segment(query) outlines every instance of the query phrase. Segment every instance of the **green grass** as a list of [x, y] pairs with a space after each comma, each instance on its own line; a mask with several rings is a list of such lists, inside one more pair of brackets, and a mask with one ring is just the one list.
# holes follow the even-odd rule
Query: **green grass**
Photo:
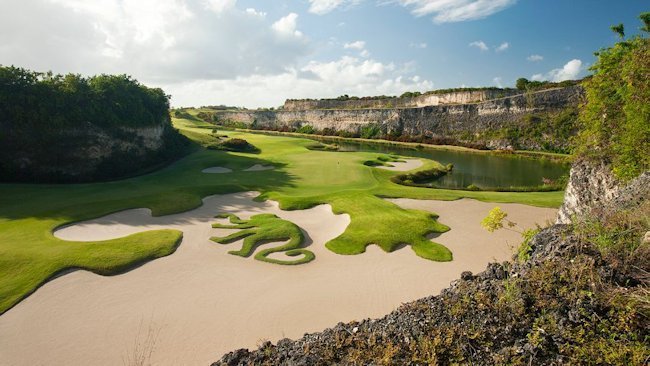
[[[197, 146], [193, 153], [165, 168], [150, 174], [114, 182], [60, 185], [0, 184], [0, 313], [4, 312], [50, 278], [63, 271], [78, 268], [108, 275], [122, 272], [145, 261], [173, 253], [182, 233], [168, 230], [150, 231], [113, 240], [97, 242], [69, 242], [54, 238], [52, 231], [62, 225], [103, 216], [121, 210], [143, 207], [149, 208], [157, 216], [181, 212], [198, 207], [204, 196], [254, 190], [262, 193], [259, 199], [275, 199], [283, 209], [303, 209], [326, 203], [332, 205], [334, 213], [349, 213], [352, 222], [343, 234], [327, 243], [327, 247], [338, 253], [349, 254], [362, 253], [368, 245], [375, 244], [387, 251], [409, 244], [418, 255], [433, 260], [451, 260], [451, 253], [443, 247], [425, 240], [426, 234], [447, 230], [428, 212], [403, 209], [380, 198], [393, 197], [451, 200], [468, 197], [485, 201], [522, 203], [546, 207], [557, 207], [562, 201], [563, 192], [473, 192], [407, 187], [389, 181], [396, 172], [365, 166], [362, 162], [376, 159], [377, 153], [312, 151], [306, 148], [313, 140], [228, 131], [229, 137], [245, 139], [262, 150], [259, 154], [212, 151]], [[209, 125], [199, 121], [174, 119], [175, 125], [182, 133], [203, 145], [216, 142]], [[200, 170], [215, 166], [229, 167], [234, 172], [227, 174], [203, 174]], [[248, 172], [242, 170], [256, 164], [276, 166], [275, 170]], [[425, 168], [436, 162], [423, 159]]]
[[[261, 214], [253, 216], [248, 220], [242, 220], [234, 214], [225, 214], [216, 217], [229, 218], [232, 225], [221, 224], [217, 223], [213, 224], [213, 228], [243, 229], [225, 237], [213, 237], [211, 240], [221, 244], [228, 244], [240, 239], [244, 239], [242, 249], [235, 251], [229, 251], [230, 254], [245, 257], [249, 257], [259, 245], [270, 242], [289, 241], [286, 244], [261, 250], [253, 257], [257, 260], [275, 264], [290, 265], [294, 265], [307, 263], [315, 259], [314, 253], [306, 249], [300, 248], [304, 241], [304, 235], [298, 226], [288, 221], [279, 218], [275, 215], [271, 214]], [[293, 261], [268, 258], [268, 255], [278, 252], [285, 252], [286, 255], [292, 257], [303, 256]]]

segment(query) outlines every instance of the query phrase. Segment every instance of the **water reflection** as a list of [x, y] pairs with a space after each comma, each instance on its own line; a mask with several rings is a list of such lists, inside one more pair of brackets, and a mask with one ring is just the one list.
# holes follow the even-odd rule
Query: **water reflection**
[[506, 156], [459, 151], [437, 150], [419, 150], [379, 144], [370, 144], [345, 142], [339, 144], [342, 149], [350, 151], [361, 151], [391, 153], [408, 156], [429, 158], [444, 164], [452, 163], [454, 167], [453, 172], [437, 180], [433, 185], [440, 188], [451, 188], [455, 189], [466, 188], [470, 185], [474, 185], [482, 189], [488, 189], [514, 187], [534, 187], [542, 185], [544, 178], [554, 181], [568, 173], [569, 167], [565, 164], [555, 162], [545, 159], [534, 159], [518, 156]]

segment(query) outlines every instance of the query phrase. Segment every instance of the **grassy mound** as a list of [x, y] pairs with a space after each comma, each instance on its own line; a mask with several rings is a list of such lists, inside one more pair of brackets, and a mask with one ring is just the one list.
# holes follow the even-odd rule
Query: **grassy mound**
[[[235, 251], [229, 251], [229, 253], [235, 255], [243, 257], [249, 257], [259, 245], [270, 242], [289, 241], [285, 245], [264, 249], [258, 252], [254, 258], [257, 260], [272, 263], [286, 265], [294, 265], [307, 263], [315, 259], [315, 255], [311, 251], [300, 248], [304, 241], [304, 236], [300, 228], [296, 225], [288, 221], [281, 219], [275, 215], [271, 214], [262, 214], [253, 216], [248, 220], [242, 220], [235, 215], [229, 214], [217, 216], [219, 218], [229, 218], [232, 225], [228, 225], [216, 223], [212, 225], [213, 228], [242, 229], [225, 237], [212, 237], [211, 240], [221, 244], [228, 244], [244, 238], [242, 249]], [[303, 256], [301, 258], [291, 261], [268, 258], [268, 255], [279, 252], [285, 252], [286, 255], [292, 257]]]
[[240, 138], [231, 138], [224, 141], [222, 141], [208, 145], [207, 148], [211, 150], [220, 150], [236, 152], [253, 153], [259, 153], [260, 151], [259, 149], [245, 140]]

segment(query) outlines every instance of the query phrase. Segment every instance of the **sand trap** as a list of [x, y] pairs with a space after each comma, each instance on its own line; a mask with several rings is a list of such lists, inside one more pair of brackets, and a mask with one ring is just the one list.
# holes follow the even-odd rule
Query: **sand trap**
[[404, 162], [389, 162], [387, 163], [393, 166], [378, 166], [378, 168], [383, 169], [394, 171], [408, 171], [419, 168], [424, 163], [419, 159], [405, 159]]
[[202, 170], [203, 173], [219, 174], [226, 173], [231, 173], [232, 171], [233, 170], [228, 168], [222, 167], [211, 167]]
[[[296, 338], [307, 332], [317, 331], [343, 321], [382, 316], [405, 302], [437, 293], [466, 270], [481, 271], [489, 261], [501, 261], [510, 258], [510, 248], [519, 242], [518, 234], [505, 231], [490, 234], [481, 229], [479, 222], [495, 204], [466, 200], [449, 202], [404, 200], [392, 200], [402, 206], [434, 210], [452, 230], [434, 239], [453, 250], [455, 261], [448, 263], [437, 263], [418, 258], [408, 246], [388, 255], [375, 246], [369, 246], [365, 254], [354, 256], [337, 255], [328, 251], [323, 244], [343, 232], [349, 221], [348, 215], [333, 215], [328, 204], [301, 211], [281, 211], [276, 202], [253, 202], [254, 192], [207, 197], [202, 207], [181, 214], [152, 218], [145, 209], [123, 211], [101, 218], [69, 226], [55, 232], [57, 237], [73, 240], [92, 240], [113, 238], [140, 231], [161, 228], [179, 229], [184, 232], [183, 243], [173, 255], [153, 261], [122, 275], [105, 277], [80, 270], [54, 279], [0, 317], [0, 365], [44, 364], [51, 365], [121, 365], [133, 350], [136, 341], [145, 343], [149, 332], [157, 334], [150, 363], [158, 365], [207, 364], [218, 359], [224, 353], [240, 347], [253, 347], [264, 340], [276, 341], [285, 337]], [[307, 234], [308, 248], [316, 254], [316, 260], [308, 264], [296, 266], [281, 266], [233, 256], [225, 252], [242, 244], [219, 245], [208, 240], [211, 235], [222, 235], [232, 231], [210, 228], [214, 215], [223, 212], [234, 213], [245, 219], [261, 212], [274, 213], [299, 225]], [[554, 216], [555, 210], [508, 204], [499, 204], [513, 220], [527, 227]]]
[[271, 165], [266, 165], [256, 164], [248, 168], [243, 171], [260, 171], [271, 170], [275, 169], [275, 167]]

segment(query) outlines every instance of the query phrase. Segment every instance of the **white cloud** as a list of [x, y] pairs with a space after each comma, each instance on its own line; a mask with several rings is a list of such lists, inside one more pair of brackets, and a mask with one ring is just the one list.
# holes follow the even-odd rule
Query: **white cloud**
[[[0, 13], [0, 64], [20, 66], [40, 71], [51, 70], [58, 73], [74, 72], [87, 75], [102, 73], [127, 73], [149, 85], [199, 79], [232, 78], [243, 75], [258, 74], [277, 74], [298, 63], [310, 50], [307, 37], [296, 37], [295, 20], [289, 19], [278, 26], [280, 30], [291, 30], [291, 37], [279, 36], [277, 32], [270, 32], [271, 23], [258, 11], [237, 9], [235, 1], [210, 2], [202, 0], [110, 0], [96, 1], [74, 0], [23, 0], [3, 9]], [[220, 14], [214, 13], [219, 4]]]
[[469, 43], [470, 48], [471, 47], [475, 47], [481, 50], [481, 51], [485, 51], [489, 50], [489, 47], [482, 41], [476, 41]]
[[309, 0], [310, 4], [309, 12], [319, 15], [323, 15], [328, 13], [344, 5], [353, 5], [363, 0]]
[[234, 8], [236, 4], [237, 0], [204, 0], [204, 3], [207, 9], [214, 11], [216, 13], [221, 13], [227, 10]]
[[427, 43], [421, 42], [422, 43], [411, 42], [408, 47], [421, 49], [427, 48]]
[[536, 54], [534, 54], [527, 57], [527, 60], [531, 62], [538, 62], [543, 60], [544, 58], [543, 56]]
[[344, 94], [361, 96], [374, 95], [399, 95], [406, 91], [424, 91], [433, 89], [433, 83], [428, 80], [422, 80], [418, 75], [408, 76], [401, 74], [402, 68], [390, 63], [384, 63], [374, 60], [363, 60], [346, 55], [337, 60], [328, 62], [313, 61], [298, 69], [288, 69], [284, 72], [276, 75], [252, 75], [229, 80], [200, 80], [166, 86], [165, 90], [173, 94], [173, 105], [178, 106], [223, 104], [250, 107], [269, 106], [277, 106], [282, 104], [286, 98], [311, 98], [334, 97]]
[[365, 47], [365, 41], [354, 41], [356, 42], [345, 43], [344, 46], [345, 49], [350, 49], [363, 50]]
[[548, 80], [554, 82], [558, 82], [566, 80], [573, 80], [578, 78], [578, 76], [583, 69], [582, 65], [582, 61], [578, 59], [573, 59], [565, 64], [562, 68], [554, 69], [545, 74], [536, 74], [531, 77], [532, 80], [539, 81], [543, 81]]
[[411, 8], [411, 12], [417, 16], [434, 15], [433, 20], [437, 23], [457, 22], [470, 20], [481, 19], [503, 10], [515, 4], [518, 0], [394, 0], [403, 6]]
[[508, 42], [503, 42], [497, 47], [495, 49], [496, 52], [501, 52], [507, 50], [509, 47], [510, 46]]
[[361, 57], [367, 58], [370, 56], [370, 52], [366, 49], [365, 48], [366, 44], [365, 41], [354, 41], [356, 42], [345, 43], [343, 47], [346, 49], [358, 50]]
[[494, 83], [497, 87], [502, 88], [503, 88], [502, 82], [502, 78], [500, 77], [494, 77], [493, 80]]
[[297, 30], [296, 31], [298, 14], [294, 13], [290, 13], [284, 17], [280, 18], [279, 20], [272, 24], [272, 29], [279, 34], [283, 36], [291, 36], [299, 38], [302, 37], [302, 33]]
[[266, 17], [267, 13], [265, 12], [259, 11], [253, 8], [247, 8], [245, 11], [247, 14], [261, 17], [262, 18]]
[[431, 90], [433, 83], [418, 77], [415, 63], [396, 64], [372, 59], [365, 46], [350, 49], [358, 55], [335, 58], [329, 61], [305, 61], [312, 47], [310, 39], [298, 30], [299, 15], [292, 13], [280, 19], [270, 19], [266, 13], [254, 8], [238, 8], [242, 2], [231, 0], [106, 0], [98, 1], [76, 0], [20, 0], [0, 11], [0, 64], [20, 66], [39, 71], [71, 72], [89, 75], [102, 73], [129, 74], [147, 85], [161, 87], [170, 94], [174, 105], [229, 104], [251, 107], [280, 105], [286, 98], [320, 97], [348, 95], [400, 94], [408, 90]]

